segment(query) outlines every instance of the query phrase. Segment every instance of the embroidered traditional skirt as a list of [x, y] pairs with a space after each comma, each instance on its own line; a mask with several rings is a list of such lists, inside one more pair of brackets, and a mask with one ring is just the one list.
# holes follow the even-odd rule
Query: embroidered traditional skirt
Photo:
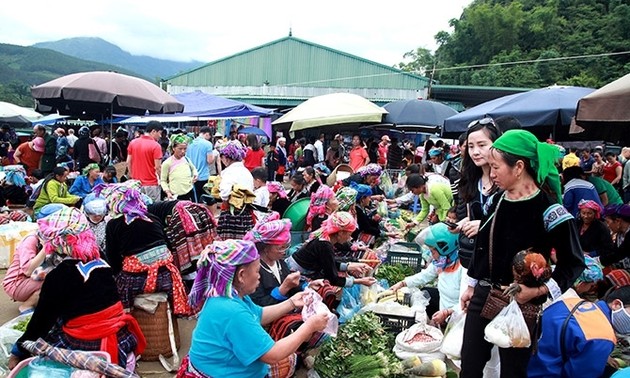
[[249, 207], [245, 207], [239, 214], [235, 210], [233, 215], [229, 209], [221, 211], [218, 222], [217, 233], [218, 237], [222, 240], [233, 239], [242, 239], [245, 234], [253, 228], [255, 223], [253, 212]]

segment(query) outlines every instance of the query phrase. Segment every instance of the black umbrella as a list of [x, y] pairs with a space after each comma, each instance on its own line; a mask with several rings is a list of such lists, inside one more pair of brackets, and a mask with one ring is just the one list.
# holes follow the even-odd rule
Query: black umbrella
[[391, 102], [383, 106], [388, 112], [385, 117], [383, 123], [394, 125], [396, 129], [400, 129], [412, 132], [424, 132], [433, 133], [438, 132], [445, 119], [458, 113], [457, 111], [446, 105], [436, 101], [412, 99]]

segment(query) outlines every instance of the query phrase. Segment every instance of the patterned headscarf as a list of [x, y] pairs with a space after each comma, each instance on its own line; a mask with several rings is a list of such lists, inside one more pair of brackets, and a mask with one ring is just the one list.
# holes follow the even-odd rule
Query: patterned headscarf
[[615, 269], [605, 276], [613, 285], [615, 289], [630, 285], [630, 274], [627, 270], [623, 269]]
[[250, 241], [229, 239], [224, 241], [215, 241], [204, 249], [197, 264], [198, 270], [194, 283], [189, 296], [189, 302], [192, 308], [197, 310], [201, 308], [206, 297], [217, 297], [222, 296], [231, 298], [238, 294], [233, 288], [233, 279], [238, 266], [247, 264], [258, 259], [259, 255], [254, 243]]
[[260, 242], [261, 243], [273, 245], [285, 245], [291, 241], [291, 235], [290, 231], [292, 226], [290, 219], [280, 219], [278, 213], [274, 212], [272, 216], [267, 217], [264, 222], [258, 222], [253, 229], [248, 232], [243, 238], [243, 240], [250, 241], [256, 243]]
[[358, 202], [362, 199], [364, 198], [372, 195], [372, 190], [370, 186], [363, 184], [358, 184], [354, 182], [351, 182], [350, 187], [356, 191], [357, 193], [356, 198], [356, 202]]
[[321, 228], [311, 233], [309, 240], [320, 239], [330, 241], [330, 235], [335, 234], [341, 231], [345, 231], [352, 232], [356, 230], [357, 226], [355, 218], [349, 212], [340, 212], [338, 211], [329, 216], [323, 223]]
[[130, 224], [134, 220], [139, 218], [149, 222], [152, 222], [147, 216], [148, 211], [143, 196], [139, 190], [141, 186], [140, 181], [134, 180], [129, 180], [123, 183], [113, 184], [101, 184], [94, 188], [93, 192], [97, 195], [104, 197], [108, 204], [109, 210], [109, 215], [114, 219], [124, 215], [126, 224]]
[[44, 241], [44, 247], [47, 254], [57, 253], [69, 256], [87, 262], [99, 258], [99, 249], [94, 235], [84, 214], [76, 208], [64, 207], [64, 208], [48, 216], [37, 221], [39, 228], [38, 234]]
[[3, 168], [5, 175], [5, 182], [11, 185], [22, 187], [26, 186], [25, 178], [26, 172], [22, 165], [8, 165]]
[[380, 177], [381, 173], [382, 173], [382, 169], [380, 165], [373, 163], [371, 163], [367, 165], [359, 168], [357, 171], [362, 177], [365, 177], [371, 175], [375, 176]]
[[595, 218], [598, 219], [602, 216], [601, 215], [602, 209], [598, 203], [592, 200], [585, 200], [583, 199], [579, 201], [578, 205], [578, 209], [580, 210], [585, 209], [589, 209], [594, 211], [595, 213]]
[[330, 187], [325, 185], [321, 185], [316, 192], [311, 195], [309, 210], [307, 214], [306, 220], [306, 224], [310, 227], [315, 216], [324, 215], [326, 212], [326, 206], [329, 200], [335, 196], [335, 194]]
[[356, 200], [358, 193], [356, 190], [349, 187], [342, 187], [337, 191], [336, 196], [340, 204], [338, 210], [339, 211], [349, 211], [356, 202]]
[[225, 145], [218, 147], [219, 153], [234, 161], [241, 161], [245, 158], [246, 150], [243, 146], [239, 141], [230, 141]]
[[557, 148], [553, 145], [539, 142], [535, 135], [528, 131], [527, 130], [509, 130], [492, 143], [493, 148], [521, 157], [528, 159], [533, 169], [536, 173], [536, 177], [532, 177], [538, 184], [542, 184], [546, 182], [557, 197], [558, 202], [562, 203], [562, 194], [559, 175], [558, 171], [555, 165], [557, 154]]
[[88, 176], [89, 172], [94, 169], [100, 169], [100, 166], [96, 163], [90, 163], [82, 169], [82, 173], [84, 176]]
[[185, 143], [186, 144], [190, 143], [191, 140], [187, 135], [183, 134], [174, 134], [170, 136], [169, 141], [169, 149], [172, 153], [174, 147], [177, 145]]
[[280, 198], [287, 198], [287, 194], [285, 189], [283, 185], [279, 182], [275, 181], [270, 181], [266, 183], [267, 188], [270, 193], [277, 193]]
[[585, 282], [589, 283], [596, 282], [603, 279], [603, 273], [602, 269], [597, 260], [589, 256], [585, 255], [584, 260], [586, 267], [576, 281], [576, 285], [581, 282]]

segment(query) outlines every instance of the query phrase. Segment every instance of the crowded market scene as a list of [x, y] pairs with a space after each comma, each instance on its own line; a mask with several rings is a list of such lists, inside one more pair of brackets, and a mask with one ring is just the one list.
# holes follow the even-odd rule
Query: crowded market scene
[[[105, 70], [78, 70], [27, 86], [33, 108], [10, 103], [0, 79], [0, 118], [0, 377], [19, 378], [161, 377], [194, 378], [550, 378], [630, 378], [630, 239], [630, 133], [630, 74], [589, 81], [583, 75], [539, 85], [511, 85], [495, 72], [496, 87], [473, 86], [483, 75], [461, 85], [441, 85], [433, 73], [420, 75], [416, 69], [388, 66], [294, 37], [289, 36], [197, 68], [162, 76], [158, 85], [136, 76]], [[281, 54], [307, 60], [313, 72], [294, 77]], [[255, 79], [231, 77], [225, 72], [242, 72]]]

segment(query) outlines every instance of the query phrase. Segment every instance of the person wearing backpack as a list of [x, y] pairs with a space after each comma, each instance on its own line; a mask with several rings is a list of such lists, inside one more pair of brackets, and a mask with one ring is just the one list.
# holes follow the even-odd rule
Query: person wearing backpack
[[76, 162], [77, 160], [77, 169], [80, 171], [91, 163], [95, 163], [99, 164], [101, 161], [100, 153], [96, 144], [92, 138], [90, 138], [90, 132], [88, 126], [83, 126], [78, 130], [79, 137], [74, 146], [73, 157]]
[[194, 201], [195, 197], [193, 187], [194, 182], [197, 181], [198, 175], [197, 169], [192, 162], [186, 155], [186, 151], [190, 138], [183, 134], [173, 134], [170, 139], [169, 148], [171, 151], [171, 156], [162, 163], [161, 169], [160, 182], [162, 189], [166, 195], [168, 200], [174, 199]]

